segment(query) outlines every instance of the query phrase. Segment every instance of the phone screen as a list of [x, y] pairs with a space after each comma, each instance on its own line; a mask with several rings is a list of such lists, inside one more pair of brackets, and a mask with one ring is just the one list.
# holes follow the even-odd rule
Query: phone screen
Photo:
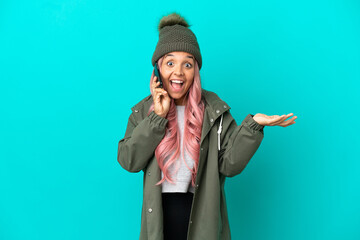
[[160, 82], [160, 85], [157, 87], [163, 88], [163, 83], [160, 76], [158, 67], [158, 63], [156, 61], [154, 68], [155, 76], [157, 76], [157, 82]]

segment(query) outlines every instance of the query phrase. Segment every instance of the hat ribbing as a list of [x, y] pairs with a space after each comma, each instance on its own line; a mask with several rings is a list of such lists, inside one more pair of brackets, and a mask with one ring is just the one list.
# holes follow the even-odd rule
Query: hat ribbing
[[152, 57], [152, 65], [154, 66], [156, 61], [160, 58], [167, 53], [175, 51], [180, 51], [187, 52], [193, 55], [198, 63], [200, 70], [202, 65], [202, 60], [199, 45], [196, 37], [194, 33], [188, 28], [189, 26], [183, 17], [176, 13], [173, 13], [169, 15], [164, 17], [160, 20], [158, 29], [159, 31], [159, 39], [155, 50]]

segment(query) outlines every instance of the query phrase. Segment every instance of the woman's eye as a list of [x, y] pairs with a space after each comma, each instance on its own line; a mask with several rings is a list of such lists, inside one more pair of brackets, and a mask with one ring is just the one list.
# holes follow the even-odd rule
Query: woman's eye
[[[169, 66], [173, 66], [173, 62], [172, 61], [168, 61], [170, 62], [167, 62], [168, 67]], [[189, 68], [193, 67], [192, 66], [192, 64], [188, 63], [186, 63], [186, 66]], [[171, 65], [168, 64], [172, 63], [171, 64]]]

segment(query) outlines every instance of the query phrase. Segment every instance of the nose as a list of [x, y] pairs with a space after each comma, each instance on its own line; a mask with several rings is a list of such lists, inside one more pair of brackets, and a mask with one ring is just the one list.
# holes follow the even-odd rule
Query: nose
[[175, 69], [174, 73], [176, 74], [174, 75], [179, 75], [179, 76], [183, 75], [183, 70], [181, 65], [178, 65]]

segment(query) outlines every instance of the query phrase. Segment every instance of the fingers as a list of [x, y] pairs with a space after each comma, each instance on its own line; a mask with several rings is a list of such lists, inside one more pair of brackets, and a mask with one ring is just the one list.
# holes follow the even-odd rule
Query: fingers
[[283, 115], [279, 116], [280, 115], [276, 115], [272, 116], [273, 119], [271, 120], [271, 124], [276, 125], [277, 125], [282, 122], [287, 118], [288, 118], [287, 115]]
[[[153, 88], [153, 95], [154, 103], [155, 101], [159, 103], [160, 101], [161, 96], [162, 96], [166, 97], [168, 93], [162, 88]], [[158, 85], [157, 83], [156, 85]]]
[[[297, 120], [297, 116], [295, 116], [290, 119], [286, 121], [280, 123], [277, 125], [285, 127], [293, 124], [296, 123], [295, 120], [296, 118]], [[289, 114], [286, 116], [290, 116], [294, 114], [291, 114], [293, 113]]]
[[157, 91], [155, 90], [160, 89], [156, 87], [161, 83], [159, 82], [157, 82], [157, 77], [155, 76], [154, 75], [151, 86], [154, 97], [155, 97], [157, 92]]
[[164, 90], [160, 88], [155, 88], [154, 90], [156, 98], [160, 98], [161, 94], [162, 95], [165, 97], [167, 94], [168, 93]]
[[295, 124], [295, 120], [297, 117], [296, 116], [292, 118], [277, 125], [285, 127], [290, 125]]
[[292, 118], [286, 121], [283, 120], [285, 120], [289, 117], [293, 115], [293, 113], [288, 114], [284, 115], [278, 116], [280, 115], [275, 115], [271, 116], [270, 124], [273, 126], [277, 125], [282, 126], [288, 126], [295, 123], [294, 121], [297, 117], [295, 116]]
[[161, 83], [157, 81], [157, 76], [154, 76], [152, 83], [152, 87], [153, 89], [157, 87], [157, 86]]
[[158, 77], [157, 79], [157, 76], [154, 76], [153, 81], [151, 86], [152, 90], [152, 92], [155, 92], [156, 89], [160, 89], [164, 91], [164, 88], [163, 87], [159, 87], [160, 85], [160, 81], [157, 81]]

